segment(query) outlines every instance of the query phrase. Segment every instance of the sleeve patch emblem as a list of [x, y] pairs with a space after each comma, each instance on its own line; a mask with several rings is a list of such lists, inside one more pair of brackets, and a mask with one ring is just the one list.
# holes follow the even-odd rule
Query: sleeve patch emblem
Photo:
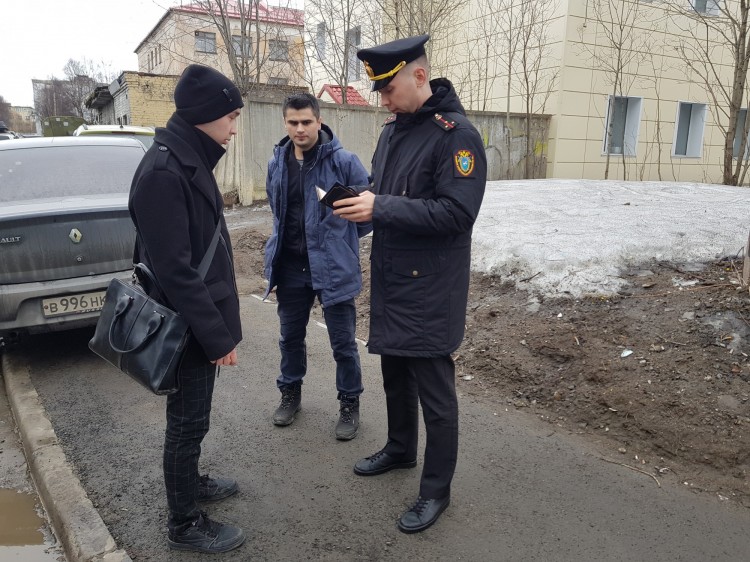
[[457, 150], [454, 156], [455, 167], [457, 172], [464, 177], [471, 175], [474, 169], [475, 160], [475, 156], [470, 150]]

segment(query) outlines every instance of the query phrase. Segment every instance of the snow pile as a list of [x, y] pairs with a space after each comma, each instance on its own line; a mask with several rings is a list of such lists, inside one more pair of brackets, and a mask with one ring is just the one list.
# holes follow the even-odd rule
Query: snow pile
[[576, 296], [587, 294], [612, 294], [629, 283], [619, 275], [623, 269], [659, 260], [675, 263], [705, 263], [721, 257], [740, 255], [748, 237], [750, 206], [750, 188], [690, 183], [587, 180], [488, 181], [484, 202], [474, 228], [472, 268], [476, 271], [495, 274], [532, 287], [546, 295], [566, 293]]

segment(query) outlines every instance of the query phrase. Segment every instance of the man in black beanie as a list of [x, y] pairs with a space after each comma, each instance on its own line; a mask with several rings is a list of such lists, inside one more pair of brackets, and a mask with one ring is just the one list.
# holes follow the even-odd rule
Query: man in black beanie
[[[212, 553], [225, 552], [241, 545], [245, 538], [243, 531], [236, 527], [212, 521], [199, 508], [199, 503], [220, 500], [238, 492], [236, 480], [199, 474], [198, 465], [202, 441], [208, 430], [214, 384], [218, 368], [237, 365], [236, 347], [242, 338], [239, 306], [230, 240], [223, 215], [223, 200], [212, 171], [225, 152], [225, 146], [237, 132], [237, 122], [243, 103], [239, 90], [228, 78], [213, 69], [199, 65], [190, 65], [185, 69], [174, 90], [176, 110], [164, 128], [157, 128], [154, 142], [135, 173], [130, 192], [129, 210], [137, 231], [134, 261], [146, 263], [155, 276], [159, 288], [143, 283], [151, 296], [163, 299], [187, 320], [192, 334], [178, 376], [179, 390], [167, 397], [167, 420], [163, 465], [169, 511], [167, 544], [174, 549]], [[199, 273], [198, 268], [211, 243], [218, 224], [221, 230], [218, 245], [205, 277]]]

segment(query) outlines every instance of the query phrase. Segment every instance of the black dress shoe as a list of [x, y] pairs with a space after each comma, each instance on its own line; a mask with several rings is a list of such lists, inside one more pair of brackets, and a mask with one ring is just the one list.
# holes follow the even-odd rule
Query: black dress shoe
[[407, 511], [403, 514], [398, 522], [398, 526], [399, 530], [405, 533], [416, 533], [424, 530], [428, 528], [436, 522], [442, 512], [447, 508], [450, 503], [450, 496], [438, 499], [426, 499], [419, 496], [415, 504]]
[[393, 458], [382, 450], [373, 455], [357, 461], [354, 467], [354, 473], [363, 476], [372, 476], [382, 474], [394, 469], [400, 469], [413, 468], [417, 465], [417, 460], [407, 461], [401, 461]]

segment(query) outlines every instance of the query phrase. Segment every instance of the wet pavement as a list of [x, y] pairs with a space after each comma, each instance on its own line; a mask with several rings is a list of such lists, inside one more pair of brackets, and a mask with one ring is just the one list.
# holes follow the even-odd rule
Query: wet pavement
[[48, 524], [44, 510], [29, 477], [26, 462], [18, 436], [15, 430], [15, 423], [8, 404], [4, 386], [0, 377], [0, 560], [19, 562], [64, 562], [66, 559]]

